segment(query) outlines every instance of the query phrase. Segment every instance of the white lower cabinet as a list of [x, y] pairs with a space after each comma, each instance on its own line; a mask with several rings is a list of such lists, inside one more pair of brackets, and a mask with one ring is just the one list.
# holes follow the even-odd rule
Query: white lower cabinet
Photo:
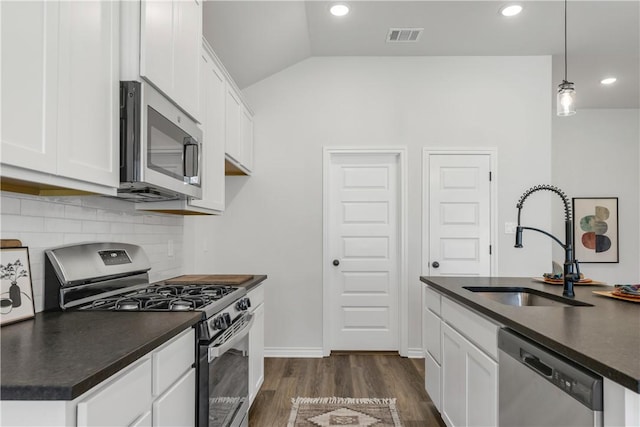
[[423, 344], [425, 352], [425, 389], [448, 426], [496, 426], [498, 422], [498, 386], [497, 333], [500, 326], [492, 322], [439, 294], [429, 287], [425, 287], [423, 294]]
[[425, 286], [423, 292], [423, 342], [425, 357], [425, 388], [436, 408], [440, 411], [441, 407], [441, 324], [442, 324], [440, 316], [441, 310], [441, 298], [439, 294]]
[[640, 426], [640, 394], [608, 379], [604, 377], [603, 386], [604, 410], [604, 427], [625, 426]]
[[425, 352], [425, 388], [434, 405], [438, 411], [442, 411], [441, 396], [441, 365], [432, 358], [431, 353]]
[[[77, 405], [77, 426], [109, 426], [130, 425], [140, 418], [148, 409], [151, 403], [151, 385], [152, 363], [150, 357], [146, 357], [140, 360], [113, 379], [109, 380], [107, 384], [97, 386], [95, 392], [89, 392], [88, 396], [79, 401]], [[119, 408], [115, 412], [114, 408]]]
[[108, 379], [97, 385], [72, 401], [1, 401], [1, 424], [15, 426], [46, 426], [50, 427], [87, 426], [137, 426], [141, 427], [180, 426], [195, 426], [196, 387], [195, 382], [195, 332], [193, 328], [189, 328], [160, 347], [147, 354]]
[[442, 328], [442, 407], [441, 414], [444, 421], [450, 426], [497, 426], [498, 370], [498, 364], [468, 340], [445, 323]]
[[248, 293], [252, 306], [252, 311], [254, 318], [254, 322], [249, 333], [249, 394], [250, 404], [252, 404], [264, 381], [264, 290], [263, 285], [260, 285]]
[[161, 396], [154, 401], [152, 406], [153, 422], [153, 426], [161, 427], [182, 426], [195, 425], [195, 405], [194, 392], [196, 385], [196, 377], [194, 369], [190, 369], [188, 373], [183, 376], [168, 390]]

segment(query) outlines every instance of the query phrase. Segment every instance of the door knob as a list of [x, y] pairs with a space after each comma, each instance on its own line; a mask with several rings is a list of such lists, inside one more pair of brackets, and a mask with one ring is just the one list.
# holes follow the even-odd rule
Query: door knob
[[332, 263], [335, 266], [339, 266], [340, 262], [338, 259], [334, 259]]
[[435, 260], [432, 264], [433, 269], [434, 268], [437, 268], [441, 265], [436, 261]]

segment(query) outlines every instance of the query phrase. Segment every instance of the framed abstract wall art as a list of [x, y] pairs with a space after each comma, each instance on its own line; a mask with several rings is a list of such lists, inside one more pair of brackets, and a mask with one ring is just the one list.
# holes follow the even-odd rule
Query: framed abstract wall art
[[618, 198], [613, 196], [608, 198], [573, 198], [574, 243], [575, 258], [582, 263], [619, 263], [618, 216]]
[[34, 317], [35, 313], [28, 249], [27, 247], [0, 248], [0, 326]]

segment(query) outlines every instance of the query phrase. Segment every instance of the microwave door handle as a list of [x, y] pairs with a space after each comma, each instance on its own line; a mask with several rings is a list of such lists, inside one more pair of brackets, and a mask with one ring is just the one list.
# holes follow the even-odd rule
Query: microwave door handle
[[197, 177], [198, 175], [199, 144], [196, 140], [190, 137], [184, 137], [183, 154], [183, 166], [184, 176], [187, 178]]
[[208, 347], [208, 362], [211, 363], [211, 361], [220, 356], [237, 344], [240, 341], [249, 333], [250, 329], [253, 324], [255, 315], [248, 313], [249, 320], [245, 324], [242, 329], [235, 334], [230, 340], [224, 343], [219, 346], [212, 346]]

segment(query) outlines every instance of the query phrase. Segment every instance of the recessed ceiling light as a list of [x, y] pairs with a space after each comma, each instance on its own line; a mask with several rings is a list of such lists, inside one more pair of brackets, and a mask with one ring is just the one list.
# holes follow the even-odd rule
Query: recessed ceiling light
[[615, 83], [617, 79], [614, 77], [609, 77], [601, 80], [601, 84], [608, 85]]
[[506, 5], [501, 8], [500, 11], [501, 14], [506, 17], [511, 17], [517, 15], [522, 12], [523, 8], [521, 5], [515, 4], [509, 4], [511, 5]]
[[335, 16], [344, 16], [348, 14], [349, 12], [349, 8], [347, 5], [343, 4], [336, 4], [330, 7], [330, 13]]

